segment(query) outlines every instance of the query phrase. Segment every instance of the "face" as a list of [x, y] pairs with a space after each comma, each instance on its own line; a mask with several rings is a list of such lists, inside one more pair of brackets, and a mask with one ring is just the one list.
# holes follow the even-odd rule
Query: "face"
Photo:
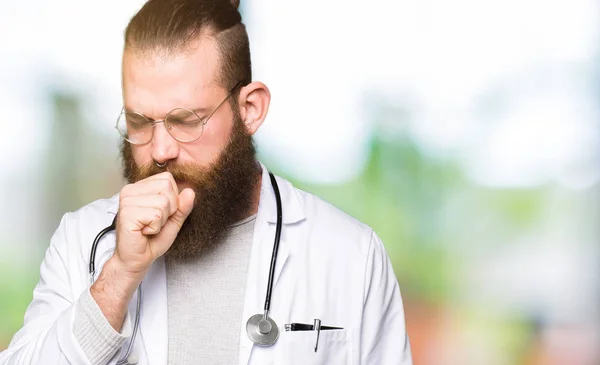
[[[188, 52], [171, 56], [155, 56], [144, 58], [134, 51], [125, 51], [123, 59], [123, 86], [124, 106], [126, 110], [140, 113], [152, 120], [161, 120], [174, 108], [184, 108], [198, 112], [199, 117], [204, 118], [227, 96], [228, 91], [219, 84], [216, 77], [219, 67], [218, 52], [210, 39], [203, 38], [193, 44], [194, 49]], [[233, 113], [227, 102], [217, 110], [205, 126], [201, 138], [194, 142], [180, 143], [169, 134], [163, 123], [155, 124], [153, 138], [148, 144], [132, 146], [132, 156], [138, 167], [156, 162], [191, 163], [201, 166], [209, 166], [216, 161], [221, 151], [226, 147], [233, 124]]]
[[[122, 142], [123, 169], [125, 178], [132, 183], [164, 171], [172, 173], [180, 189], [190, 187], [196, 191], [196, 200], [194, 208], [167, 254], [167, 258], [182, 260], [197, 257], [206, 248], [219, 242], [230, 225], [251, 213], [260, 182], [260, 173], [256, 161], [252, 135], [264, 120], [269, 99], [268, 89], [261, 84], [250, 84], [241, 90], [239, 98], [235, 100], [231, 98], [214, 113], [205, 126], [201, 137], [197, 141], [186, 143], [179, 142], [168, 133], [163, 123], [155, 125], [153, 138], [149, 143], [142, 145], [133, 145], [126, 141]], [[175, 108], [184, 108], [197, 111], [201, 118], [208, 116], [221, 101], [227, 97], [229, 91], [216, 82], [218, 67], [218, 53], [210, 41], [199, 41], [193, 52], [166, 58], [143, 59], [133, 52], [125, 51], [123, 63], [123, 86], [125, 109], [143, 114], [150, 119], [162, 120], [167, 113]], [[165, 168], [159, 168], [154, 162], [166, 163]]]

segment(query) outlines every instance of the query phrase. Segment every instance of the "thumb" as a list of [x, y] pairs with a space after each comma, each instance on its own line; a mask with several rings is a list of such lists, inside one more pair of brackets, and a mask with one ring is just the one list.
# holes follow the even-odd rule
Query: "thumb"
[[178, 199], [178, 209], [171, 217], [179, 223], [183, 224], [183, 221], [188, 217], [192, 210], [194, 205], [195, 193], [192, 189], [186, 188], [179, 194]]
[[192, 210], [194, 205], [195, 193], [191, 188], [187, 188], [179, 193], [178, 198], [178, 204], [177, 211], [169, 217], [169, 218], [163, 229], [170, 231], [174, 229], [176, 234], [180, 230], [186, 218], [188, 217]]
[[183, 224], [191, 212], [194, 204], [195, 193], [191, 188], [186, 188], [178, 195], [178, 207], [175, 213], [171, 215], [160, 231], [156, 239], [151, 241], [152, 251], [155, 255], [155, 259], [165, 253], [173, 243]]

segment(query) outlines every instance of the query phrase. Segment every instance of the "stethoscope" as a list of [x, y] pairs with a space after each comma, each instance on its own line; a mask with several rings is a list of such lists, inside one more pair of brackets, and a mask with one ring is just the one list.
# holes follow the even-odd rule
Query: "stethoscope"
[[[282, 224], [282, 207], [281, 198], [277, 183], [273, 174], [269, 171], [269, 175], [272, 185], [276, 200], [277, 212], [277, 219], [274, 243], [270, 266], [266, 295], [264, 309], [263, 313], [256, 314], [249, 318], [246, 324], [246, 329], [248, 337], [256, 344], [262, 346], [271, 346], [276, 342], [279, 336], [279, 330], [277, 324], [269, 315], [271, 298], [273, 286], [274, 273], [280, 240]], [[137, 299], [136, 312], [132, 334], [132, 337], [125, 354], [121, 359], [117, 361], [116, 365], [132, 365], [138, 362], [138, 357], [132, 355], [133, 346], [139, 327], [142, 298], [142, 282], [137, 288]], [[111, 224], [100, 231], [93, 241], [91, 250], [89, 268], [90, 280], [93, 285], [95, 274], [95, 259], [97, 247], [101, 239], [108, 233], [116, 229], [116, 215]]]

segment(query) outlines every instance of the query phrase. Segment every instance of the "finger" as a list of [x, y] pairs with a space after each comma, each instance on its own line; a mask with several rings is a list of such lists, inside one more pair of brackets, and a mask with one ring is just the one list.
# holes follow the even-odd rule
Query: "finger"
[[119, 220], [119, 228], [131, 232], [139, 232], [145, 235], [158, 234], [163, 226], [162, 222], [163, 214], [162, 210], [155, 208], [131, 206], [127, 206], [119, 210], [118, 214]]
[[176, 212], [171, 215], [163, 227], [162, 231], [167, 235], [173, 235], [174, 238], [181, 228], [186, 218], [188, 217], [192, 210], [194, 205], [195, 193], [192, 189], [186, 188], [179, 194], [178, 199], [179, 204]]
[[177, 205], [177, 197], [178, 193], [173, 189], [171, 182], [167, 179], [162, 179], [143, 180], [133, 184], [129, 184], [123, 187], [120, 194], [120, 202], [121, 204], [126, 197], [132, 196], [149, 195], [158, 194], [166, 196], [170, 201], [170, 205], [176, 207]]
[[119, 206], [133, 206], [142, 207], [155, 208], [159, 209], [163, 211], [163, 218], [162, 225], [164, 225], [169, 216], [175, 213], [177, 209], [177, 206], [172, 204], [172, 199], [162, 194], [151, 194], [147, 195], [141, 195], [127, 196], [122, 199]]
[[179, 188], [173, 176], [170, 172], [164, 172], [159, 174], [153, 175], [141, 181], [147, 180], [164, 179], [168, 179], [170, 182], [176, 194], [179, 194]]

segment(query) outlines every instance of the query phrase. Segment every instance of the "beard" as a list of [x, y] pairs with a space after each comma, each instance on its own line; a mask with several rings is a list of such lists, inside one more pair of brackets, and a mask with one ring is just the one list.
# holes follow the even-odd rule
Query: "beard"
[[176, 163], [169, 160], [164, 168], [158, 167], [155, 163], [139, 166], [134, 161], [130, 142], [122, 141], [121, 149], [123, 173], [124, 178], [131, 184], [151, 176], [166, 171], [170, 172], [177, 183], [187, 183], [195, 192], [194, 207], [182, 226], [175, 240], [165, 255], [168, 260], [183, 261], [199, 257], [202, 251], [215, 245], [222, 240], [229, 227], [233, 224], [249, 215], [255, 199], [255, 193], [260, 182], [260, 167], [256, 160], [256, 151], [251, 135], [247, 132], [236, 107], [234, 111], [233, 125], [228, 144], [214, 163], [207, 167], [189, 163]]

